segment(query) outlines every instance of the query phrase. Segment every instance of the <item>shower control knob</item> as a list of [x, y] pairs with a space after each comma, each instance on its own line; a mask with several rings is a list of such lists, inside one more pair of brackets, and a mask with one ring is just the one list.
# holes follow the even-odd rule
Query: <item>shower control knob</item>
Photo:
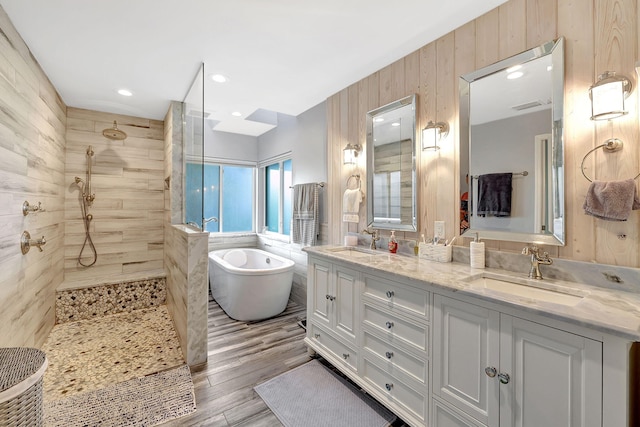
[[394, 325], [394, 323], [390, 321], [387, 321], [386, 323], [386, 327], [389, 329], [391, 329]]
[[394, 291], [387, 291], [386, 294], [387, 298], [389, 298], [389, 299], [393, 297], [394, 295]]

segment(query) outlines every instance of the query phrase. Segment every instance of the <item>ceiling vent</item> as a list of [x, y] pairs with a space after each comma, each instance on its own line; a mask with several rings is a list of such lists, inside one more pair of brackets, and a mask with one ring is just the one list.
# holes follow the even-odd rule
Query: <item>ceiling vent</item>
[[519, 104], [521, 105], [512, 106], [511, 108], [515, 110], [520, 111], [540, 106], [552, 104], [550, 100], [545, 101], [535, 100], [537, 101], [532, 101], [527, 103]]

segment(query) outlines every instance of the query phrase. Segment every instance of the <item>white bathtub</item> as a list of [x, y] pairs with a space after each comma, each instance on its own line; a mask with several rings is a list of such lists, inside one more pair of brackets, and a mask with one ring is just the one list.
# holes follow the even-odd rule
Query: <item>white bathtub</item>
[[294, 261], [257, 249], [228, 249], [209, 252], [209, 270], [210, 288], [214, 299], [230, 317], [237, 320], [246, 321], [260, 320], [272, 317], [282, 312], [286, 307], [291, 291], [294, 265]]

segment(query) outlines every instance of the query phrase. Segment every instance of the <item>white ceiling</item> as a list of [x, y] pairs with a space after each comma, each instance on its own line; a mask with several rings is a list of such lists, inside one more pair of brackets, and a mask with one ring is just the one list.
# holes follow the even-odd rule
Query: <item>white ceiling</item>
[[[219, 130], [256, 136], [268, 129], [244, 118], [259, 110], [297, 115], [318, 104], [331, 95], [501, 4], [507, 0], [317, 0], [313, 2], [295, 0], [0, 0], [2, 6], [68, 106], [163, 120], [171, 100], [183, 100], [201, 63], [205, 64], [206, 108], [218, 122]], [[220, 72], [230, 79], [227, 84], [214, 84], [208, 77]], [[116, 93], [121, 87], [131, 90], [135, 95], [126, 98]], [[230, 116], [235, 111], [243, 113], [241, 119]]]

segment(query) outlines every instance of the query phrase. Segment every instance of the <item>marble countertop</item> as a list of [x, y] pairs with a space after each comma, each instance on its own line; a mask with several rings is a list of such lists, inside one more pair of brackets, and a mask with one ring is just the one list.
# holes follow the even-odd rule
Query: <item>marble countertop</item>
[[[495, 268], [475, 269], [466, 264], [453, 262], [441, 263], [404, 255], [392, 254], [381, 251], [369, 254], [367, 248], [359, 248], [360, 252], [351, 256], [343, 251], [346, 247], [336, 246], [316, 246], [303, 249], [311, 255], [320, 255], [329, 259], [349, 263], [393, 276], [397, 276], [398, 280], [409, 279], [427, 284], [431, 286], [511, 307], [528, 312], [572, 323], [635, 341], [640, 341], [640, 294], [568, 281], [549, 279], [534, 281], [527, 278], [528, 271], [522, 272], [514, 272]], [[558, 301], [562, 300], [563, 295], [571, 294], [582, 298], [566, 298], [571, 301], [567, 304], [554, 302], [553, 298], [537, 299], [529, 295], [523, 296], [509, 291], [509, 286], [520, 288], [517, 284], [508, 283], [504, 289], [496, 290], [474, 285], [474, 280], [483, 276], [519, 282], [525, 285], [529, 283], [547, 290], [560, 292]], [[546, 296], [554, 294], [543, 291]]]

